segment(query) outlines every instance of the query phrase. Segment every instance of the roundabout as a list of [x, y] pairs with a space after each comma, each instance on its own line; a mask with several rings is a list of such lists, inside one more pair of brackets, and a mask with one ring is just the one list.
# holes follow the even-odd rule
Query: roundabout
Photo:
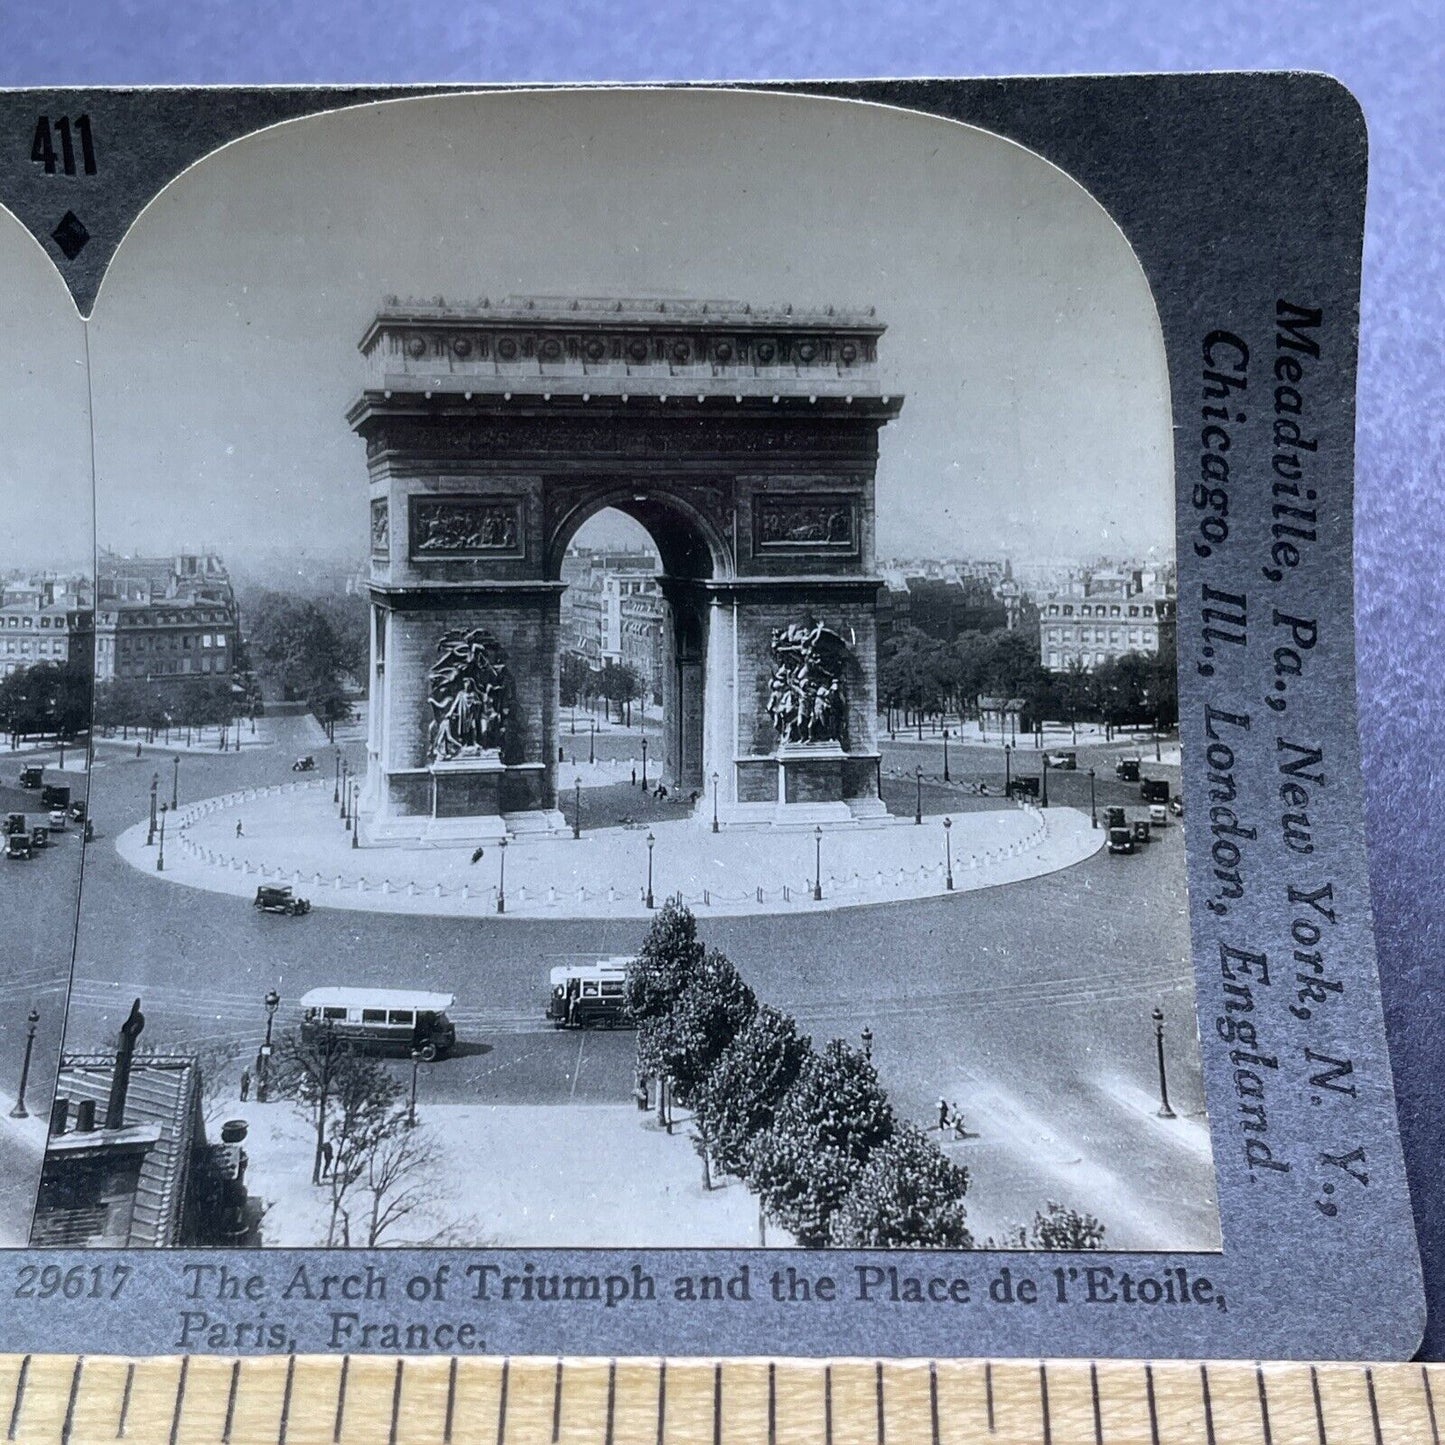
[[678, 896], [689, 906], [714, 916], [808, 913], [964, 893], [1043, 876], [1079, 863], [1099, 850], [1106, 835], [1080, 810], [1012, 805], [914, 819], [893, 817], [863, 825], [805, 828], [725, 828], [717, 834], [695, 817], [529, 837], [482, 847], [353, 846], [353, 835], [338, 814], [325, 779], [251, 787], [186, 804], [167, 818], [164, 833], [152, 837], [146, 820], [131, 826], [116, 841], [117, 852], [130, 866], [176, 883], [234, 896], [254, 897], [258, 886], [290, 886], [317, 907], [387, 913], [548, 918], [648, 917], [651, 902]]

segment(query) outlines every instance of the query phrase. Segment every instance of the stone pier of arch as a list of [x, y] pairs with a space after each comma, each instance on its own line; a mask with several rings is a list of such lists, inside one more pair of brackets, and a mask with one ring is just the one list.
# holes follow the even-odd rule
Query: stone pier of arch
[[[372, 633], [367, 772], [359, 806], [364, 845], [475, 845], [565, 832], [558, 796], [561, 561], [578, 528], [604, 507], [621, 510], [649, 530], [661, 557], [668, 651], [662, 776], [711, 817], [714, 792], [723, 824], [833, 825], [880, 819], [874, 489], [881, 430], [900, 413], [903, 398], [883, 391], [876, 352], [885, 327], [870, 311], [758, 309], [738, 302], [528, 298], [467, 305], [387, 301], [360, 342], [368, 377], [347, 418], [367, 445]], [[778, 631], [821, 625], [834, 639], [840, 699], [825, 736], [786, 737], [768, 713]], [[464, 701], [456, 736], [438, 737], [438, 649], [463, 636], [490, 668], [486, 706]]]

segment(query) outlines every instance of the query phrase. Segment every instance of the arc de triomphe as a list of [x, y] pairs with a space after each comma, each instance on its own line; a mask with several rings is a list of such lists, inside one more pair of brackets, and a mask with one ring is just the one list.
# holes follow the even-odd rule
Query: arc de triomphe
[[366, 443], [370, 484], [372, 626], [368, 766], [360, 807], [362, 842], [466, 842], [563, 828], [558, 802], [560, 576], [564, 553], [583, 522], [606, 506], [627, 513], [649, 530], [662, 560], [668, 644], [662, 774], [711, 817], [714, 786], [723, 823], [841, 821], [880, 815], [876, 721], [875, 477], [880, 429], [901, 411], [902, 397], [882, 392], [876, 352], [884, 327], [870, 312], [762, 310], [731, 302], [525, 298], [471, 305], [386, 303], [360, 341], [369, 377], [347, 418]]

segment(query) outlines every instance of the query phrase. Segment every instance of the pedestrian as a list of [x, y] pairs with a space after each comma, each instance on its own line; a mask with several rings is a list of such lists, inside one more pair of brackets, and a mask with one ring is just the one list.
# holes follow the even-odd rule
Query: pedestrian
[[953, 1112], [953, 1128], [955, 1138], [962, 1139], [967, 1137], [964, 1119], [956, 1103], [952, 1106]]
[[949, 1107], [948, 1103], [944, 1098], [940, 1097], [938, 1101], [938, 1127], [941, 1131], [947, 1127], [949, 1120]]
[[322, 1146], [322, 1177], [329, 1177], [332, 1168], [334, 1153], [333, 1144], [327, 1139]]
[[635, 764], [631, 770], [631, 785], [636, 786], [637, 782], [637, 770]]
[[243, 835], [243, 826], [242, 821], [238, 819], [235, 828], [235, 835], [237, 839], [241, 838]]
[[243, 1069], [240, 1078], [240, 1099], [242, 1103], [247, 1102], [249, 1097], [251, 1084], [251, 1074], [249, 1069]]

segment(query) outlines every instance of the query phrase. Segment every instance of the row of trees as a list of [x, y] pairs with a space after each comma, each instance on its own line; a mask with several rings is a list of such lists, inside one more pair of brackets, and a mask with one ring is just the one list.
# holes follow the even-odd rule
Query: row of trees
[[304, 701], [332, 735], [336, 723], [351, 717], [351, 694], [365, 686], [369, 668], [370, 622], [365, 598], [344, 594], [309, 597], [262, 589], [247, 599], [247, 651], [252, 667], [286, 699]]
[[259, 706], [259, 696], [240, 682], [227, 677], [189, 677], [185, 679], [111, 679], [97, 685], [95, 695], [94, 725], [105, 730], [119, 729], [123, 738], [132, 732], [152, 739], [157, 735], [183, 731], [188, 738], [209, 728], [226, 729], [237, 717], [253, 715]]
[[764, 1210], [805, 1246], [971, 1248], [973, 1241], [966, 1224], [967, 1171], [955, 1164], [913, 1124], [897, 1119], [868, 1058], [837, 1039], [816, 1050], [788, 1015], [758, 1001], [726, 956], [701, 944], [692, 913], [674, 900], [656, 918], [628, 975], [628, 1006], [638, 1025], [638, 1066], [642, 1072], [670, 1084], [674, 1100], [692, 1110], [706, 1183], [715, 1168], [740, 1177], [759, 1195]]
[[19, 668], [0, 679], [0, 725], [9, 736], [13, 748], [31, 736], [57, 736], [65, 740], [87, 730], [91, 722], [93, 687], [91, 668], [88, 660], [77, 659], [63, 663], [41, 662]]
[[639, 669], [632, 665], [609, 660], [596, 669], [580, 653], [563, 652], [560, 662], [560, 702], [563, 707], [589, 706], [600, 699], [616, 708], [616, 721], [630, 723], [631, 703], [645, 695], [646, 681]]
[[1158, 655], [1131, 653], [1090, 670], [1078, 665], [1063, 673], [1051, 673], [1040, 663], [1035, 634], [1018, 631], [963, 632], [950, 643], [911, 626], [892, 634], [879, 649], [879, 702], [917, 720], [946, 715], [975, 716], [980, 696], [1023, 699], [1026, 725], [1035, 720], [1154, 726], [1163, 730], [1177, 725], [1176, 654], [1172, 638], [1162, 644]]

